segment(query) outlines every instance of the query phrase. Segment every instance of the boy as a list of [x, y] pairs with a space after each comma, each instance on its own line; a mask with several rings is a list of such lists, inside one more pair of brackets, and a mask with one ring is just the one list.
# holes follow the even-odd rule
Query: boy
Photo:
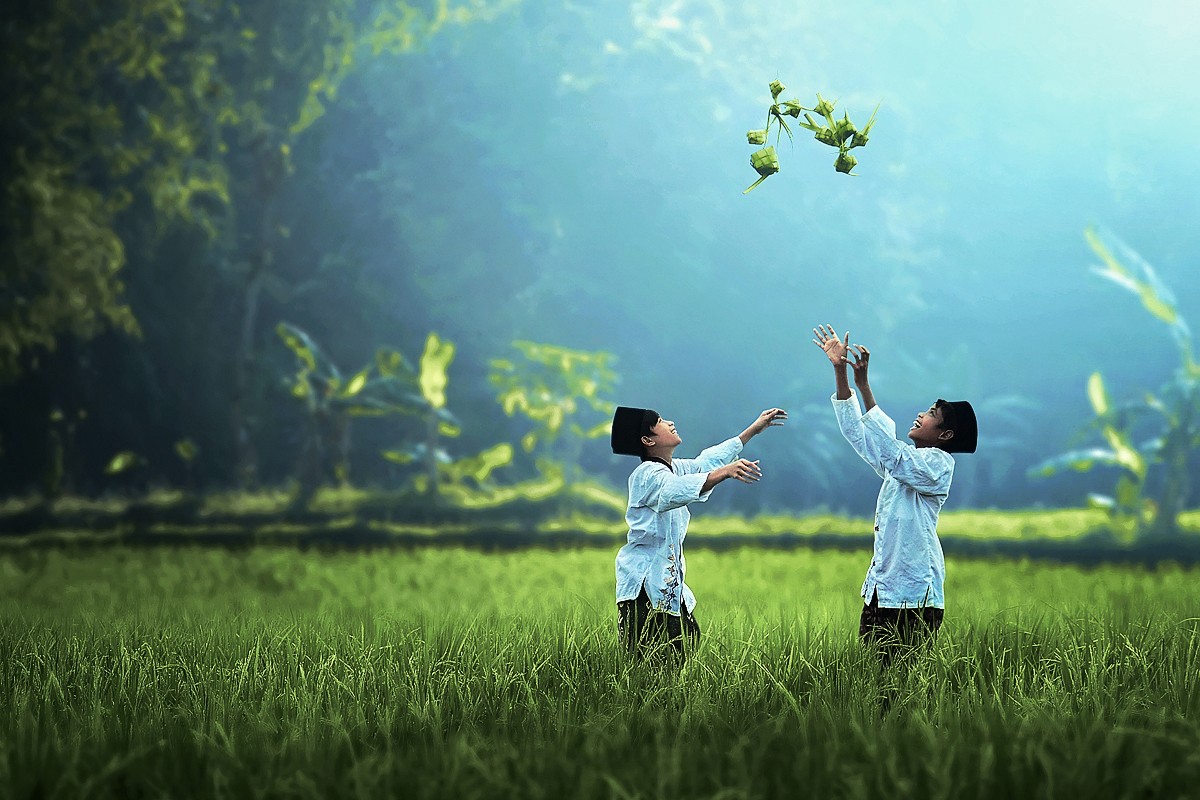
[[618, 406], [613, 420], [611, 441], [613, 453], [640, 457], [641, 461], [628, 478], [628, 539], [616, 557], [616, 593], [619, 635], [627, 651], [640, 658], [644, 648], [669, 643], [679, 655], [684, 655], [684, 634], [693, 646], [701, 633], [694, 617], [695, 597], [684, 582], [685, 564], [682, 549], [690, 516], [687, 504], [707, 500], [716, 485], [730, 477], [749, 484], [762, 478], [758, 462], [736, 458], [748, 440], [769, 427], [781, 426], [788, 415], [780, 408], [765, 409], [741, 434], [702, 451], [696, 459], [673, 459], [673, 452], [683, 442], [672, 421], [665, 420], [654, 410]]
[[[849, 345], [849, 331], [840, 341], [833, 327], [821, 325], [814, 340], [834, 366], [836, 391], [832, 400], [842, 433], [860, 456], [884, 479], [876, 508], [873, 558], [861, 591], [865, 604], [861, 615], [859, 633], [864, 642], [879, 647], [884, 666], [904, 647], [915, 645], [936, 633], [944, 616], [944, 559], [936, 528], [939, 512], [948, 496], [954, 469], [953, 453], [974, 453], [977, 445], [977, 423], [973, 409], [967, 401], [948, 402], [940, 399], [925, 412], [919, 413], [907, 435], [912, 445], [897, 441], [895, 423], [877, 406], [868, 379], [869, 349], [860, 345]], [[866, 408], [862, 413], [847, 378], [847, 364], [853, 368], [855, 384]]]

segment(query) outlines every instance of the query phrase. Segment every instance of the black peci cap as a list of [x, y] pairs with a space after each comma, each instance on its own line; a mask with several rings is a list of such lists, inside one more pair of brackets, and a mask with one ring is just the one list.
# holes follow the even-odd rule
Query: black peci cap
[[611, 444], [613, 453], [641, 457], [645, 452], [640, 439], [656, 424], [659, 417], [658, 413], [650, 409], [618, 407], [614, 415], [612, 426]]
[[[950, 401], [938, 400], [943, 410], [943, 416], [946, 426], [954, 430], [954, 436], [945, 448], [949, 452], [975, 453], [977, 446], [978, 432], [976, 415], [969, 401]], [[951, 410], [949, 414], [945, 413], [947, 409]]]

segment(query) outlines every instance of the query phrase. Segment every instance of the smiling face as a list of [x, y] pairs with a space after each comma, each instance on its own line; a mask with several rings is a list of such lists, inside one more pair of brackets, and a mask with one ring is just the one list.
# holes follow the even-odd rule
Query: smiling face
[[673, 421], [665, 420], [660, 416], [648, 435], [644, 435], [641, 440], [643, 444], [652, 454], [658, 451], [673, 449], [681, 443], [681, 438], [677, 433]]
[[918, 414], [911, 428], [908, 432], [908, 436], [916, 447], [931, 447], [942, 446], [948, 443], [954, 436], [954, 431], [940, 427], [945, 423], [942, 411], [936, 403], [927, 410]]

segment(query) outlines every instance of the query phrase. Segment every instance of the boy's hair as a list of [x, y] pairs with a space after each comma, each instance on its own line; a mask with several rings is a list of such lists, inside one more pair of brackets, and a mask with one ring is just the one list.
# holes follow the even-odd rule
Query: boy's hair
[[978, 434], [976, 416], [970, 403], [966, 401], [946, 401], [940, 398], [934, 404], [941, 414], [942, 422], [938, 428], [952, 431], [955, 435], [947, 442], [937, 445], [948, 453], [972, 453], [976, 451]]

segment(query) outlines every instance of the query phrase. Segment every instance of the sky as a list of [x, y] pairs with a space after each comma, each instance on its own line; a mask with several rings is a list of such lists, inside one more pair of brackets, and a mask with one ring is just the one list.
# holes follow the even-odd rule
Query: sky
[[[621, 376], [615, 402], [655, 407], [677, 422], [687, 451], [738, 433], [763, 408], [779, 405], [793, 413], [786, 433], [758, 446], [766, 471], [776, 464], [780, 478], [756, 503], [870, 507], [828, 489], [829, 480], [856, 467], [832, 420], [832, 373], [811, 341], [813, 325], [830, 323], [872, 349], [872, 382], [880, 404], [903, 428], [935, 398], [970, 399], [980, 408], [981, 453], [959, 468], [958, 493], [971, 505], [1079, 504], [1088, 490], [1111, 488], [1112, 475], [1027, 479], [1027, 468], [1087, 439], [1087, 376], [1100, 370], [1115, 397], [1139, 397], [1169, 380], [1179, 360], [1166, 327], [1143, 310], [1137, 298], [1090, 271], [1098, 262], [1083, 236], [1092, 225], [1141, 254], [1173, 292], [1184, 319], [1198, 319], [1200, 154], [1190, 142], [1200, 117], [1200, 16], [1181, 3], [739, 3], [735, 2], [520, 3], [485, 23], [449, 30], [397, 67], [381, 64], [363, 77], [379, 128], [344, 131], [389, 149], [376, 181], [396, 226], [375, 232], [375, 280], [483, 365], [517, 338], [614, 353]], [[821, 93], [861, 124], [879, 104], [876, 126], [852, 178], [833, 170], [834, 151], [802, 132], [777, 144], [782, 170], [753, 190], [746, 130], [762, 127], [775, 79], [807, 106]], [[602, 451], [589, 464], [619, 480], [628, 464]], [[478, 372], [460, 376], [461, 386], [484, 381]]]

